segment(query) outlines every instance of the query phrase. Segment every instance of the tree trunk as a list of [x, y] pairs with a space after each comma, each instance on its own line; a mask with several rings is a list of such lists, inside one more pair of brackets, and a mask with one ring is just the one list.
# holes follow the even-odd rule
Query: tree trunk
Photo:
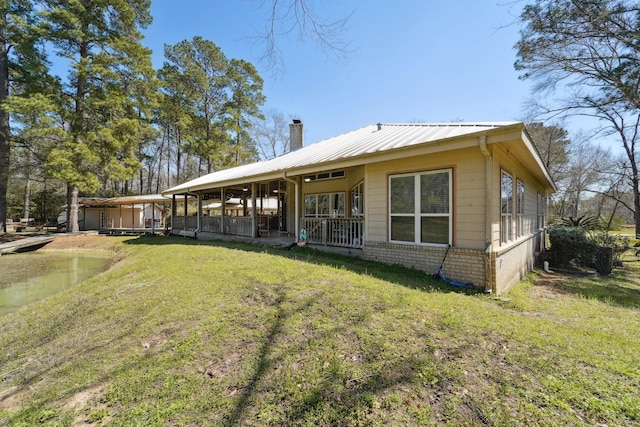
[[[76, 83], [75, 106], [75, 116], [72, 121], [71, 130], [75, 144], [82, 144], [83, 140], [82, 136], [84, 132], [84, 98], [86, 90], [86, 77], [85, 70], [79, 70]], [[78, 215], [78, 197], [79, 189], [76, 183], [68, 183], [67, 190], [68, 207], [67, 212], [67, 232], [79, 232]], [[83, 41], [80, 47], [80, 55], [81, 61], [88, 57], [89, 51], [89, 42]]]
[[[9, 79], [8, 60], [9, 48], [5, 41], [6, 39], [6, 30], [4, 25], [0, 25], [0, 40], [3, 40], [0, 44], [0, 232], [6, 232], [7, 204], [7, 192], [9, 175], [10, 157], [10, 127], [9, 114], [2, 108], [9, 94]], [[2, 22], [6, 22], [5, 18]]]
[[23, 217], [27, 219], [27, 223], [30, 216], [30, 206], [31, 181], [29, 176], [27, 176], [26, 179], [24, 201]]
[[[77, 186], [73, 185], [70, 189], [70, 200], [71, 198], [70, 208], [68, 209], [70, 221], [67, 221], [67, 228], [71, 223], [71, 232], [75, 233], [79, 232], [79, 224], [78, 217], [79, 207], [78, 198], [79, 190]], [[69, 231], [69, 229], [66, 230]]]
[[637, 166], [634, 164], [632, 168], [633, 172], [633, 176], [632, 180], [633, 184], [634, 208], [635, 230], [635, 238], [640, 240], [640, 200], [639, 183]]

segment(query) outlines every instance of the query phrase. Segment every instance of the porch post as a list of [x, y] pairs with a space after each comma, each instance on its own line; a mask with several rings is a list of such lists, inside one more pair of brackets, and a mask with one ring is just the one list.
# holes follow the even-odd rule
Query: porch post
[[152, 202], [151, 206], [152, 208], [152, 233], [155, 234], [155, 202]]
[[300, 227], [301, 207], [301, 203], [302, 187], [300, 184], [300, 178], [298, 177], [295, 184], [295, 201], [294, 212], [295, 236], [296, 242], [299, 237], [300, 233]]
[[197, 193], [197, 223], [196, 232], [199, 232], [201, 229], [201, 223], [202, 203], [202, 198], [200, 193]]
[[225, 212], [226, 205], [225, 200], [225, 189], [223, 186], [221, 189], [221, 213], [220, 230], [221, 234], [225, 234], [224, 232]]
[[292, 183], [294, 187], [295, 202], [294, 203], [294, 221], [295, 237], [296, 241], [299, 237], [300, 231], [301, 201], [302, 189], [300, 183], [300, 177], [296, 177], [295, 179], [287, 177], [284, 171], [283, 177], [287, 182]]
[[257, 234], [257, 208], [256, 187], [256, 183], [252, 182], [251, 185], [251, 199], [252, 203], [251, 220], [252, 231], [251, 232], [251, 237], [254, 238], [258, 237]]
[[177, 214], [176, 195], [172, 193], [171, 212], [171, 224], [170, 222], [171, 231], [173, 234], [174, 226], [174, 221], [175, 217]]
[[185, 194], [184, 199], [184, 213], [183, 230], [187, 230], [187, 219], [188, 205], [187, 207], [188, 201], [188, 194]]

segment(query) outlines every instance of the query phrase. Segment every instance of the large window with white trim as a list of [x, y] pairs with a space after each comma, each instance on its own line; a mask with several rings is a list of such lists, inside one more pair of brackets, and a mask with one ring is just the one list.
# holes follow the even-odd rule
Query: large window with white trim
[[503, 170], [501, 173], [501, 242], [506, 243], [513, 240], [513, 177]]
[[394, 175], [389, 177], [389, 235], [391, 241], [430, 244], [439, 244], [446, 245], [451, 243], [452, 233], [452, 174], [450, 169], [411, 174]]

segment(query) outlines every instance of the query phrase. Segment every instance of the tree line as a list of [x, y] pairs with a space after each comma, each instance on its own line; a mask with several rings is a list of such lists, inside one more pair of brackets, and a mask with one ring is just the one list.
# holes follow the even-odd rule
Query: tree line
[[282, 113], [271, 110], [264, 114], [263, 80], [252, 63], [241, 59], [229, 59], [214, 42], [198, 37], [164, 47], [164, 63], [158, 71], [152, 67], [150, 49], [144, 46], [142, 31], [151, 23], [150, 0], [95, 2], [87, 0], [1, 0], [0, 8], [0, 137], [0, 231], [6, 231], [5, 218], [37, 216], [41, 220], [55, 220], [60, 206], [67, 204], [69, 223], [77, 228], [78, 194], [107, 197], [132, 194], [153, 193], [205, 173], [283, 153], [289, 144], [280, 131]]

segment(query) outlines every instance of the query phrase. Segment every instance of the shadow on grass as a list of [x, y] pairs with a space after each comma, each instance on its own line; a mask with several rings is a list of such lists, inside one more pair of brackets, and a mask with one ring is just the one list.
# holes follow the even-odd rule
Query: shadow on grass
[[326, 252], [312, 247], [295, 247], [290, 252], [284, 249], [239, 242], [216, 240], [206, 241], [177, 236], [142, 236], [123, 242], [132, 245], [189, 245], [221, 247], [249, 252], [264, 253], [319, 265], [323, 265], [347, 270], [356, 273], [370, 276], [409, 288], [418, 290], [461, 293], [471, 295], [481, 293], [480, 289], [465, 289], [447, 284], [422, 271], [398, 265], [392, 265], [363, 259], [356, 256], [349, 256], [337, 253]]
[[[433, 387], [437, 391], [449, 393], [441, 389], [458, 380], [433, 368], [436, 364], [429, 339], [418, 350], [390, 360], [380, 348], [384, 343], [369, 342], [365, 355], [352, 359], [341, 359], [341, 365], [333, 367], [328, 361], [322, 368], [323, 378], [309, 379], [294, 393], [282, 398], [275, 423], [279, 425], [295, 425], [319, 419], [331, 425], [350, 424], [349, 420], [358, 421], [375, 406], [375, 402], [385, 391], [401, 386], [413, 387], [424, 381], [426, 372], [431, 372], [432, 377], [426, 380], [431, 382], [426, 388]], [[310, 342], [325, 342], [329, 345], [339, 336], [354, 330], [361, 330], [370, 319], [366, 316], [357, 316], [350, 321], [312, 336], [287, 336], [287, 322], [304, 313], [308, 317], [323, 304], [321, 295], [297, 302], [287, 298], [284, 289], [280, 288], [272, 305], [276, 315], [261, 341], [261, 345], [257, 352], [253, 373], [241, 388], [242, 392], [224, 419], [224, 426], [244, 425], [254, 418], [259, 408], [269, 406], [263, 399], [270, 399], [265, 390], [285, 392], [278, 383], [282, 381], [277, 373], [279, 362], [294, 354], [309, 352]], [[347, 351], [363, 351], [356, 339]]]
[[[611, 275], [606, 277], [598, 276], [590, 276], [566, 274], [558, 275], [561, 280], [553, 280], [552, 286], [554, 291], [560, 293], [577, 295], [589, 299], [594, 299], [619, 307], [640, 309], [640, 286], [639, 279], [633, 269], [627, 268], [622, 269], [616, 269]], [[544, 281], [539, 281], [540, 284], [545, 284]]]

